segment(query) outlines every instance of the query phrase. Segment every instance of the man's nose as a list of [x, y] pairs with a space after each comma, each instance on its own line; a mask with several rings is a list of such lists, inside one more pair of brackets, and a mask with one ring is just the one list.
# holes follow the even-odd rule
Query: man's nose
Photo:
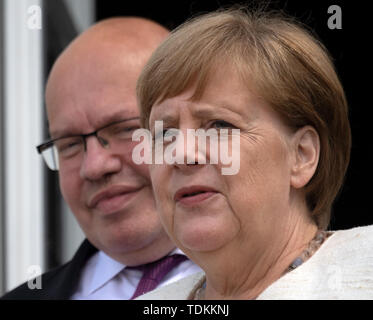
[[121, 171], [121, 159], [110, 150], [110, 147], [106, 148], [102, 141], [99, 141], [100, 138], [96, 136], [90, 136], [86, 137], [85, 146], [85, 150], [80, 170], [80, 174], [81, 178], [90, 180], [95, 181], [99, 180], [105, 176]]

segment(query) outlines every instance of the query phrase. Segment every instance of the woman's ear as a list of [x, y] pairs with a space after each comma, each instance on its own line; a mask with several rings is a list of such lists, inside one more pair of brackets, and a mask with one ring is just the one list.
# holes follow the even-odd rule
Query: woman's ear
[[293, 148], [295, 156], [291, 172], [291, 186], [297, 189], [303, 187], [310, 181], [316, 170], [318, 164], [320, 151], [320, 143], [319, 136], [316, 130], [311, 126], [305, 126], [296, 131], [293, 137]]

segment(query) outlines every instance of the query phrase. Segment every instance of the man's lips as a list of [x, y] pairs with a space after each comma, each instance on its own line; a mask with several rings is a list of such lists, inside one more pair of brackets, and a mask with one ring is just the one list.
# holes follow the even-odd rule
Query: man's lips
[[142, 187], [122, 186], [112, 186], [108, 188], [95, 194], [88, 203], [88, 208], [96, 208], [105, 213], [112, 213], [117, 211], [123, 208], [126, 203], [132, 199], [132, 197], [136, 195], [138, 191], [142, 189]]
[[185, 187], [180, 189], [175, 193], [174, 198], [174, 202], [182, 204], [187, 206], [194, 205], [195, 205], [205, 200], [218, 193], [216, 190], [210, 187], [206, 186], [199, 185], [195, 185], [193, 186]]

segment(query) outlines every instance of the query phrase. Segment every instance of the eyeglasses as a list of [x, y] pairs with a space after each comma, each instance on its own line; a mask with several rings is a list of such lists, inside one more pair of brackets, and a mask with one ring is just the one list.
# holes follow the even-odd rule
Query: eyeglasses
[[121, 144], [125, 142], [132, 141], [132, 135], [135, 130], [139, 128], [139, 117], [136, 117], [114, 122], [107, 125], [87, 134], [74, 135], [70, 136], [62, 137], [50, 140], [36, 147], [39, 154], [41, 154], [45, 162], [50, 169], [54, 171], [58, 171], [60, 167], [60, 161], [74, 161], [86, 151], [87, 147], [86, 139], [91, 136], [95, 136], [103, 148], [108, 149], [111, 145]]

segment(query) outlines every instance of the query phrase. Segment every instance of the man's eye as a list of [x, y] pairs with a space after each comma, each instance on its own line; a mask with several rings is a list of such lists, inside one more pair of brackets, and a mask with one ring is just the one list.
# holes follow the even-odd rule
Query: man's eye
[[139, 127], [122, 127], [124, 128], [120, 128], [115, 132], [118, 133], [125, 132], [129, 132], [134, 130], [138, 128]]
[[62, 139], [56, 142], [56, 146], [59, 153], [64, 156], [71, 156], [80, 151], [82, 147], [82, 140], [78, 138], [65, 138], [67, 139]]
[[104, 133], [104, 135], [107, 135], [119, 138], [131, 138], [134, 131], [140, 128], [140, 126], [138, 125], [119, 125], [112, 128], [111, 128]]
[[63, 151], [74, 148], [75, 147], [79, 145], [79, 142], [77, 141], [73, 141], [69, 142], [65, 142], [61, 144], [58, 145], [58, 147], [59, 151]]
[[140, 128], [139, 126], [133, 126], [129, 127], [125, 127], [118, 131], [118, 133], [129, 133], [134, 131]]

